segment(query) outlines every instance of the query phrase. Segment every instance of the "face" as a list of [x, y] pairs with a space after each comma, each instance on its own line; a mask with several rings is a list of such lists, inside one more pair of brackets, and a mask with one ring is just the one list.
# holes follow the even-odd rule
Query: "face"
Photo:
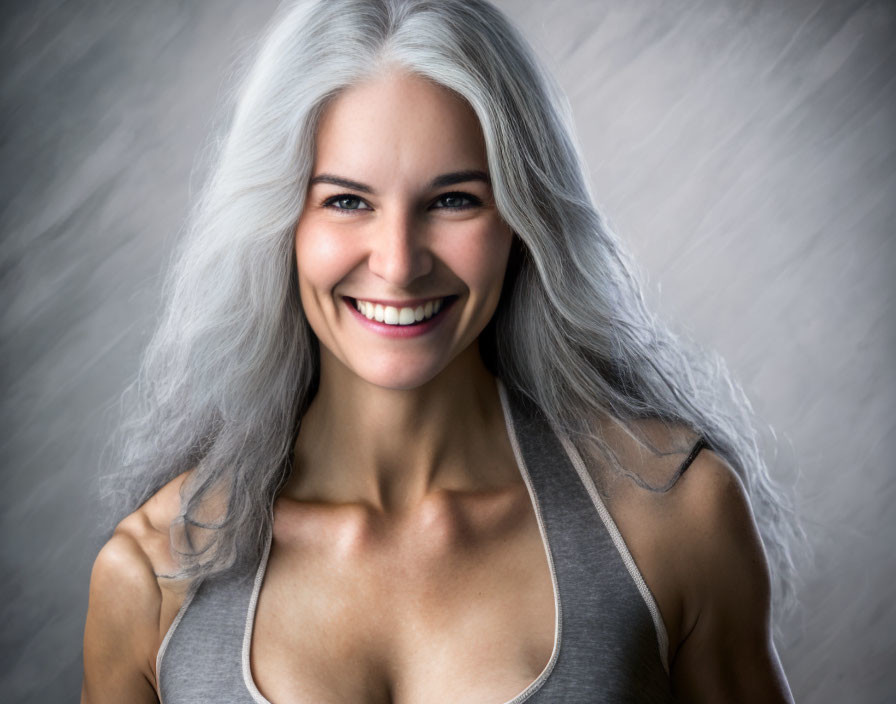
[[484, 140], [477, 117], [466, 102], [447, 89], [411, 74], [393, 73], [345, 90], [327, 108], [318, 127], [315, 158], [305, 204], [294, 237], [301, 302], [307, 318], [320, 343], [322, 374], [338, 367], [381, 387], [408, 389], [427, 383], [464, 351], [468, 352], [494, 313], [499, 299], [513, 235], [497, 211], [490, 186]]

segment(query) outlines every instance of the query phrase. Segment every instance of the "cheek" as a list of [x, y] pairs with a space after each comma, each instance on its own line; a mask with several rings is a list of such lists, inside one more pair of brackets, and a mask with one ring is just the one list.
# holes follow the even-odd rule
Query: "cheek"
[[300, 224], [296, 231], [295, 242], [296, 264], [301, 287], [331, 288], [345, 275], [350, 265], [351, 255], [337, 235], [322, 227], [304, 227]]
[[508, 260], [512, 238], [512, 233], [508, 226], [498, 226], [489, 228], [471, 235], [462, 251], [463, 266], [470, 283], [482, 289], [500, 288]]

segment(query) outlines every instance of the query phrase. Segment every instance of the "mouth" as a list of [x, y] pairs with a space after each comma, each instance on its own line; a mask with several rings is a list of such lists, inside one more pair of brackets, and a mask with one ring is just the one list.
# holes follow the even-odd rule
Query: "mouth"
[[442, 315], [459, 297], [458, 295], [450, 295], [445, 297], [431, 299], [411, 305], [402, 306], [385, 305], [376, 302], [344, 296], [345, 300], [361, 315], [372, 321], [391, 326], [400, 327], [412, 327], [424, 324]]

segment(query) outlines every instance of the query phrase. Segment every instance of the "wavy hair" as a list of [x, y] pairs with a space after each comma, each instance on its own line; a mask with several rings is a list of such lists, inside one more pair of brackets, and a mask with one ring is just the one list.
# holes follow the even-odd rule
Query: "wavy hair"
[[[223, 572], [257, 559], [272, 521], [273, 501], [288, 476], [296, 429], [315, 392], [319, 373], [319, 345], [301, 310], [294, 256], [294, 228], [304, 205], [319, 118], [330, 100], [348, 87], [395, 68], [422, 75], [456, 92], [472, 106], [481, 124], [497, 208], [515, 234], [504, 289], [494, 317], [480, 336], [480, 350], [487, 367], [508, 386], [530, 397], [602, 472], [627, 472], [592, 419], [609, 416], [636, 437], [635, 422], [647, 418], [691, 428], [734, 468], [747, 490], [771, 567], [773, 602], [787, 611], [794, 602], [795, 555], [805, 541], [788, 491], [773, 481], [758, 446], [758, 436], [750, 403], [720, 358], [672, 331], [646, 308], [638, 270], [591, 197], [567, 101], [516, 27], [486, 0], [323, 0], [282, 5], [232, 96], [232, 119], [215, 143], [211, 173], [193, 209], [164, 285], [164, 310], [135, 378], [122, 398], [127, 410], [116, 443], [116, 466], [104, 494], [114, 500], [118, 518], [134, 511], [176, 475], [194, 469], [181, 491], [181, 514], [171, 527], [172, 544], [180, 569], [172, 578], [195, 578]], [[214, 497], [224, 512], [209, 513], [204, 505]], [[641, 436], [640, 441], [656, 453], [662, 452]]]

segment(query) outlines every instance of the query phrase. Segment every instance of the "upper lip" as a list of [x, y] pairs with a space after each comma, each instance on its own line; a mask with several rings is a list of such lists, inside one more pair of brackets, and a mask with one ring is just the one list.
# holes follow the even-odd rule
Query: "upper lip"
[[398, 308], [405, 307], [414, 307], [446, 298], [451, 297], [450, 296], [440, 296], [401, 300], [390, 300], [361, 297], [352, 297], [346, 296], [346, 298], [351, 298], [356, 301], [359, 300], [369, 302], [375, 304], [380, 304], [384, 306], [390, 306]]

